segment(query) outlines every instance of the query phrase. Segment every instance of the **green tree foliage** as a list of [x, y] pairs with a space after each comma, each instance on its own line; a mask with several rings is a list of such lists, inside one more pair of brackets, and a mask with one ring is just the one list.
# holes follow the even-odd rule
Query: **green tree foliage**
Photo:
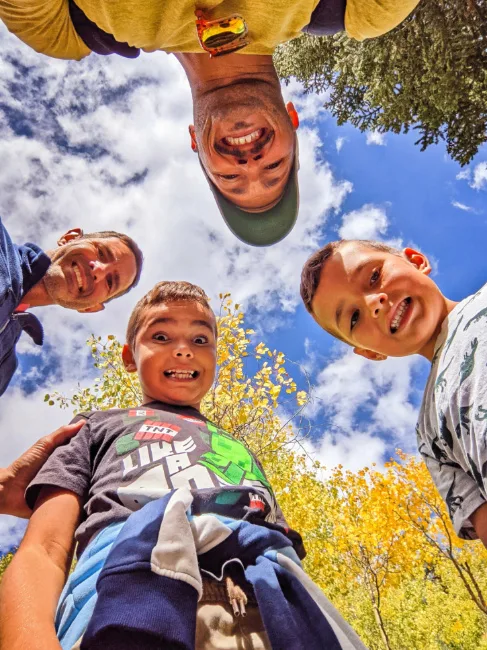
[[304, 35], [279, 48], [274, 57], [279, 75], [286, 81], [293, 77], [304, 83], [305, 90], [316, 92], [329, 91], [325, 106], [337, 118], [338, 124], [349, 122], [360, 129], [399, 133], [415, 129], [420, 136], [417, 142], [423, 149], [445, 139], [448, 153], [463, 166], [470, 161], [487, 137], [487, 0], [422, 0], [414, 13], [395, 30], [379, 38], [359, 42], [351, 40], [344, 34], [318, 38]]

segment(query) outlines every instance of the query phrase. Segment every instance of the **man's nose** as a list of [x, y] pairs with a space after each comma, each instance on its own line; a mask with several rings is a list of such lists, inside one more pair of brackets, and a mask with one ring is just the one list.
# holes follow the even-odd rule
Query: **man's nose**
[[192, 351], [186, 343], [183, 342], [176, 345], [176, 346], [173, 350], [173, 356], [178, 359], [190, 359], [194, 356]]
[[378, 318], [380, 314], [387, 306], [388, 296], [384, 293], [378, 293], [373, 294], [369, 294], [366, 298], [366, 303], [369, 310], [373, 318]]
[[106, 277], [108, 270], [109, 265], [102, 262], [98, 260], [89, 261], [89, 265], [92, 271], [93, 279], [95, 283], [104, 281]]

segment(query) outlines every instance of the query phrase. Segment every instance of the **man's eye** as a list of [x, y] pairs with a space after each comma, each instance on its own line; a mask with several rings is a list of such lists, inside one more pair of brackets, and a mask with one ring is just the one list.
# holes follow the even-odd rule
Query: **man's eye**
[[206, 336], [200, 335], [202, 336], [198, 336], [193, 339], [193, 342], [198, 345], [202, 345], [208, 343], [208, 339]]
[[97, 251], [98, 252], [98, 256], [102, 261], [105, 257], [105, 255], [103, 250], [100, 246]]
[[270, 170], [271, 170], [275, 169], [281, 165], [282, 161], [283, 160], [279, 160], [265, 167], [265, 169]]
[[380, 277], [380, 269], [374, 269], [374, 270], [371, 276], [370, 283], [372, 285], [376, 283]]
[[220, 174], [219, 177], [221, 179], [228, 180], [232, 180], [238, 177], [238, 175], [236, 174], [232, 174], [226, 175]]
[[351, 318], [350, 329], [353, 330], [359, 319], [359, 310], [355, 310], [353, 313]]
[[159, 341], [167, 341], [168, 339], [168, 338], [165, 334], [161, 333], [156, 333], [153, 335], [153, 339]]

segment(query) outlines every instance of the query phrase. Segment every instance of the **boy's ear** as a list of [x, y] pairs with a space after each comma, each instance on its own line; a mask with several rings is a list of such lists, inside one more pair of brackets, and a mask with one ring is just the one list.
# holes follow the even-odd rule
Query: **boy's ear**
[[432, 268], [427, 257], [422, 253], [411, 248], [403, 248], [403, 253], [410, 263], [414, 265], [418, 270], [427, 275], [431, 274]]
[[57, 242], [58, 246], [61, 246], [75, 239], [77, 239], [83, 235], [83, 230], [80, 228], [72, 228], [59, 238]]
[[124, 344], [122, 351], [122, 358], [125, 369], [127, 372], [132, 373], [137, 371], [137, 369], [132, 351], [128, 344]]
[[362, 356], [369, 360], [376, 361], [382, 361], [387, 359], [388, 357], [385, 355], [375, 352], [371, 350], [360, 348], [355, 347], [353, 350], [354, 353], [360, 356]]
[[86, 308], [77, 310], [79, 313], [97, 313], [95, 312], [103, 311], [105, 308], [104, 304], [98, 304], [91, 307]]

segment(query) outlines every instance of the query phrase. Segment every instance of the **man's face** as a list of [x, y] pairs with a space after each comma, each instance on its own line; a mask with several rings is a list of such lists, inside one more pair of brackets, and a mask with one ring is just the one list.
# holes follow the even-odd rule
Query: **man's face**
[[428, 260], [421, 253], [406, 248], [402, 257], [351, 242], [342, 245], [325, 263], [320, 282], [312, 303], [313, 313], [318, 324], [354, 347], [356, 352], [372, 359], [383, 358], [382, 355], [398, 357], [419, 353], [437, 336], [441, 323], [446, 315], [444, 298], [436, 285], [428, 276], [431, 270]]
[[42, 281], [47, 292], [55, 304], [80, 311], [97, 311], [103, 308], [104, 303], [130, 287], [136, 275], [136, 261], [133, 252], [118, 238], [95, 238], [93, 239], [74, 239], [49, 252], [52, 263]]
[[196, 144], [200, 159], [210, 179], [228, 200], [245, 210], [259, 212], [273, 207], [282, 196], [294, 161], [295, 149], [295, 129], [282, 100], [279, 86], [254, 79], [213, 91], [195, 105], [195, 126], [189, 129]]
[[214, 380], [216, 364], [216, 340], [214, 315], [199, 303], [182, 301], [159, 304], [146, 309], [135, 342], [133, 351], [125, 344], [123, 354], [124, 363], [128, 371], [138, 371], [145, 402], [156, 400], [171, 404], [192, 406], [198, 409], [202, 399], [210, 389]]

